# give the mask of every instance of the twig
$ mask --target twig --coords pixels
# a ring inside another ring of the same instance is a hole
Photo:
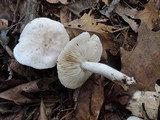
[[[21,0],[17,0],[16,8],[14,12],[13,22],[11,23],[15,23],[17,20],[17,16],[18,10],[20,3]]]
[[[59,112],[64,112],[72,110],[74,110],[74,108],[69,108],[67,109],[62,110]]]
[[[123,27],[119,29],[113,31],[112,33],[118,32],[124,30],[129,29],[129,26],[125,26],[127,27]]]
[[[74,110],[70,112],[63,116],[60,120],[63,120],[68,116],[74,112]]]
[[[8,45],[4,45],[1,39],[0,38],[0,43],[2,46],[10,56],[12,58],[13,57],[13,53],[9,46]]]

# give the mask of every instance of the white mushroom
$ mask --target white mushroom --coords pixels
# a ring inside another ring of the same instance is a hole
[[[58,56],[64,47],[69,41],[69,36],[64,27],[60,22],[55,21],[48,18],[40,17],[42,18],[36,18],[26,25],[21,34],[19,40],[19,42],[14,49],[14,51],[13,51],[15,59],[20,63],[24,65],[32,67],[38,69],[44,69],[53,67],[56,65]]]
[[[92,73],[97,73],[102,75],[111,80],[120,80],[125,82],[129,85],[136,82],[135,81],[133,78],[132,78],[104,64],[98,63],[96,62],[99,62],[102,54],[102,46],[99,37],[96,35],[92,35],[90,38],[90,34],[88,32],[84,32],[70,41],[65,47],[63,51],[61,53],[58,58],[57,69],[58,67],[58,76],[60,80],[60,81],[64,86],[68,88],[75,89],[79,87],[90,77]]]

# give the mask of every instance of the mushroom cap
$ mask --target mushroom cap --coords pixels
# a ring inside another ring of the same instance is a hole
[[[40,17],[42,18],[37,18],[28,23],[23,30],[20,36],[19,41],[19,42],[15,47],[13,51],[15,59],[20,63],[24,65],[32,67],[38,69],[44,69],[53,67],[56,65],[58,56],[64,47],[69,41],[69,36],[64,27],[60,22],[55,21],[48,18]]]
[[[58,58],[57,68],[58,70],[58,76],[61,83],[66,87],[71,89],[75,89],[79,87],[90,77],[92,73],[81,68],[81,63],[84,62],[88,61],[93,62],[99,62],[102,54],[102,45],[98,36],[96,35],[89,36],[91,35],[87,32],[83,32],[83,33],[74,38],[65,46],[63,51],[60,54]]]

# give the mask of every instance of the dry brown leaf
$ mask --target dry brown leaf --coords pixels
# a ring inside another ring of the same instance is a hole
[[[114,27],[109,25],[101,24],[103,23],[98,23],[98,21],[100,22],[101,20],[96,19],[92,18],[89,14],[85,14],[79,19],[74,20],[69,23],[63,24],[66,26],[64,27],[74,28],[86,31],[98,33],[102,34],[110,32],[111,33],[114,31],[112,30],[117,28]]]
[[[41,99],[40,110],[40,114],[38,120],[48,120],[46,113],[46,108],[44,104],[43,99]]]
[[[121,16],[124,20],[125,21],[129,24],[133,31],[134,30],[136,33],[138,30],[138,24],[133,20],[135,17],[135,15],[136,15],[138,11],[135,9],[131,9],[123,7],[119,4],[116,8],[115,11],[117,14]],[[128,17],[132,17],[130,18]],[[132,20],[131,18],[132,18],[133,18]]]
[[[137,83],[135,86],[138,90],[138,85],[141,89],[154,90],[155,82],[159,79],[160,79],[160,57],[160,31],[156,32],[149,30],[145,24],[146,23],[141,23],[140,27],[138,31],[139,35],[138,36],[138,43],[136,47],[133,51],[129,52],[126,51],[122,49],[121,51],[122,55],[122,72],[126,73],[127,75],[134,76],[137,81]]]
[[[149,0],[149,2],[145,5],[145,9],[139,12],[138,13],[136,16],[136,18],[140,19],[145,23],[147,24],[148,28],[152,30],[154,27],[153,23],[154,25],[153,21],[155,21],[160,18],[158,14],[158,10],[156,6],[156,2],[153,1],[155,0]]]
[[[55,4],[59,2],[63,4],[67,4],[68,3],[67,0],[45,0],[48,2],[52,4]]]
[[[26,80],[18,79],[6,79],[8,80],[4,79],[2,81],[4,82],[1,82],[0,87],[0,91],[3,91],[7,89],[12,88],[18,85],[26,83]]]
[[[34,70],[35,69],[22,65],[15,60],[16,59],[11,59],[10,62],[9,66],[12,70],[16,72],[20,75],[26,77],[28,79],[30,79],[32,77],[36,77],[37,75]]]
[[[95,76],[90,77],[90,79],[83,85],[81,89],[79,98],[78,99],[78,103],[77,107],[76,116],[77,120],[97,120],[103,103],[104,97],[104,78],[97,75],[93,75]]]
[[[30,82],[16,86],[16,87],[9,89],[1,93],[0,94],[0,98],[6,99],[12,101],[13,101],[17,104],[23,104],[33,102],[32,100],[26,97],[21,94],[23,91],[28,92],[35,92],[42,91],[38,88],[37,83],[39,81],[34,81]]]
[[[75,14],[75,15],[80,16],[80,13],[84,10],[95,7],[97,4],[97,0],[81,0],[79,1],[73,2],[73,3],[68,5],[68,9]]]

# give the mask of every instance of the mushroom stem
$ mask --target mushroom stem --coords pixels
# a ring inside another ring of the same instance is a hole
[[[81,67],[84,69],[92,72],[95,73],[102,75],[109,79],[113,81],[114,80],[118,80],[124,82],[128,85],[135,83],[136,83],[133,77],[130,77],[119,71],[105,64],[92,62],[83,62],[82,64],[81,62]]]

